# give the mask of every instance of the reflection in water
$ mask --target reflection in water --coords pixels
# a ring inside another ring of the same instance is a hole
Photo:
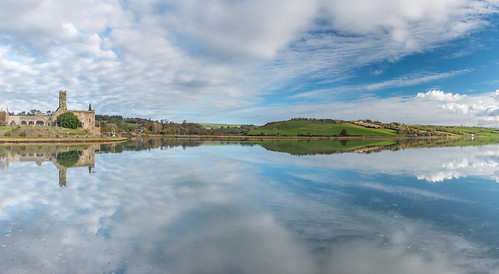
[[[310,139],[300,140],[286,139],[276,140],[272,139],[228,140],[183,139],[163,138],[135,138],[126,142],[115,144],[102,144],[100,151],[102,154],[107,152],[118,153],[129,150],[137,151],[156,148],[165,149],[177,147],[182,147],[183,149],[205,145],[231,145],[252,146],[259,145],[270,151],[282,152],[294,155],[322,155],[344,153],[350,152],[368,154],[387,150],[394,151],[402,150],[412,148],[422,148],[475,146],[499,143],[499,138],[495,137],[485,138],[415,138],[393,139],[350,139],[338,140],[322,139],[314,140]]]
[[[318,140],[264,140],[251,140],[250,143],[254,144],[258,144],[271,151],[283,152],[295,155],[309,155],[330,154],[345,153],[349,152],[370,154],[368,153],[379,152],[387,150],[394,151],[411,148],[419,148],[465,146],[473,146],[499,143],[499,138],[482,138],[478,139],[472,138],[447,138],[443,139],[437,138],[406,138],[404,139],[360,139],[338,140],[330,140],[326,139]]]
[[[10,163],[21,162],[35,162],[39,167],[44,162],[52,162],[59,171],[59,186],[62,187],[67,185],[67,168],[82,167],[88,167],[89,175],[95,166],[95,152],[100,147],[97,143],[92,145],[37,145],[13,145],[6,147],[0,147],[0,169],[8,169]]]
[[[345,153],[298,156],[270,151],[250,141],[187,141],[155,139],[139,139],[121,144],[104,144],[100,146],[17,149],[48,155],[36,162],[41,166],[6,163],[7,154],[19,155],[9,147],[0,147],[0,157],[8,168],[0,171],[0,273],[40,272],[45,273],[382,273],[496,273],[499,266],[499,199],[499,186],[496,182],[499,153],[498,145],[389,150],[372,153]],[[62,167],[78,165],[86,150],[97,152],[92,165],[99,172],[85,177],[86,171],[70,167],[71,181],[67,188],[54,188],[52,175],[53,165],[41,165],[49,161]],[[426,179],[443,170],[459,170],[459,176],[447,176],[443,183],[435,184]],[[337,144],[350,149],[355,144],[349,141]],[[309,142],[310,149],[315,150],[324,144]],[[295,148],[302,149],[302,144],[295,143]]]

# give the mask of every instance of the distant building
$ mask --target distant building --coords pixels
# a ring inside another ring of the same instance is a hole
[[[68,112],[74,113],[78,118],[80,122],[80,127],[90,132],[95,135],[100,135],[100,130],[95,119],[95,110],[93,110],[90,104],[88,111],[80,110],[67,110],[67,91],[60,90],[59,93],[59,106],[57,110],[50,115],[44,115],[39,111],[33,115],[10,115],[7,107],[5,111],[0,111],[0,125],[9,126],[56,126],[57,122],[57,117],[62,114]]]

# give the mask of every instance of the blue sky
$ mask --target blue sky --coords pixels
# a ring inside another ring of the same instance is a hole
[[[98,113],[177,121],[243,123],[259,124],[296,117],[332,118],[349,120],[368,119],[424,124],[457,124],[499,127],[499,1],[495,0],[349,0],[259,0],[107,1],[28,1],[0,2],[0,87],[0,108],[8,107],[14,113],[35,108],[45,111],[57,108],[57,94],[60,89],[68,90],[69,108],[84,109],[91,103]]]

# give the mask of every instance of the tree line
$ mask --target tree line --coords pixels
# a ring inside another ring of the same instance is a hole
[[[106,134],[146,134],[169,135],[210,135],[219,136],[246,135],[248,131],[252,130],[257,127],[253,125],[224,126],[207,128],[198,123],[190,123],[184,120],[182,123],[176,123],[165,119],[159,120],[155,120],[139,118],[124,118],[120,115],[96,115],[96,120],[100,123],[101,133]]]

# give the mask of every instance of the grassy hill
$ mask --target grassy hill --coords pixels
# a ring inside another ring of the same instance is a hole
[[[292,120],[269,123],[263,126],[248,132],[248,135],[263,135],[296,136],[377,136],[396,136],[397,132],[393,129],[379,128],[373,128],[357,125],[350,122],[344,122],[340,121],[336,122],[331,121],[311,120],[300,120]]]
[[[272,122],[265,125],[249,131],[247,135],[260,136],[268,135],[271,136],[359,136],[365,137],[372,136],[467,136],[499,136],[499,129],[495,128],[452,126],[418,125],[408,125],[396,123],[387,124],[377,121],[347,121],[327,119],[316,119],[296,118],[291,120],[285,121]]]
[[[452,127],[450,126],[448,131],[458,135],[471,135],[471,134],[479,136],[498,136],[499,134],[499,129],[490,128],[474,127],[466,127],[460,126]]]

